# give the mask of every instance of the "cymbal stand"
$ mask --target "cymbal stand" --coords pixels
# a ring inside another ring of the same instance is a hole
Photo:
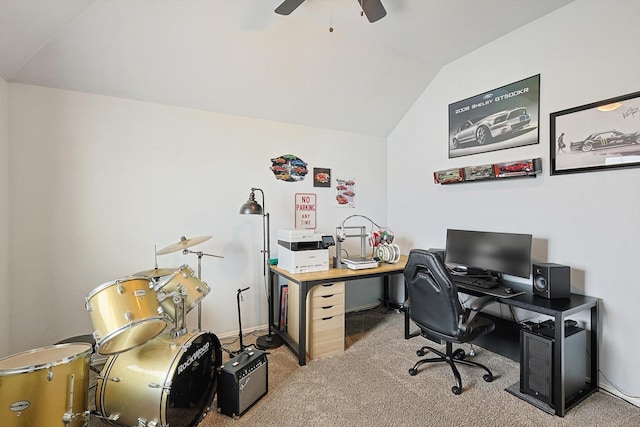
[[[201,268],[201,260],[203,256],[207,256],[219,258],[225,258],[222,256],[209,254],[199,251],[193,251],[186,249],[182,250],[183,255],[192,254],[196,254],[198,258],[198,279],[202,281]],[[198,326],[196,332],[201,331],[201,301],[198,301]]]

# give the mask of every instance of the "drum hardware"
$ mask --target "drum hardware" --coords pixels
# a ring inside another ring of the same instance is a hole
[[[198,278],[202,281],[201,268],[201,260],[203,256],[207,256],[219,258],[225,258],[222,256],[212,254],[208,254],[203,252],[196,252],[185,249],[182,251],[183,255],[192,254],[196,254],[198,261]],[[198,301],[198,326],[197,330],[200,331],[201,329],[201,301]]]
[[[175,339],[187,332],[186,319],[188,300],[188,291],[180,282],[176,286],[176,290],[167,293],[161,290],[157,292],[158,300],[161,304],[170,299],[173,308],[167,316],[174,324],[174,327],[171,331],[173,338]],[[165,282],[159,286],[162,287],[166,287]],[[196,287],[197,290],[201,289],[200,287]],[[181,276],[185,277],[184,272]]]
[[[212,236],[202,236],[189,239],[182,235],[179,242],[170,245],[158,251],[156,251],[156,255],[162,255],[175,252],[186,249],[211,239]]]
[[[144,270],[134,274],[134,275],[139,276],[145,276],[149,277],[155,281],[157,281],[158,278],[172,274],[177,268],[162,268],[162,269],[158,267],[157,256],[158,255],[156,245],[154,245],[154,262],[155,260],[154,268],[149,270]]]
[[[138,420],[138,426],[136,427],[156,427],[157,425],[157,423],[153,421],[149,422],[148,423],[146,419],[140,418]]]
[[[193,295],[188,295],[187,302],[185,305],[187,312],[198,306],[198,327],[195,331],[200,331],[202,327],[202,308],[201,299],[208,295],[211,290],[207,284],[202,281],[202,257],[206,255],[218,258],[224,258],[218,255],[207,254],[203,252],[197,252],[189,251],[185,249],[184,254],[192,253],[198,255],[198,278],[188,265],[185,264],[176,271],[173,274],[156,285],[156,291],[162,291],[166,287],[169,292],[175,287],[181,286],[189,290],[193,291]],[[169,312],[169,317],[172,317],[175,323],[179,315],[174,306],[165,306],[165,310]]]
[[[212,236],[202,236],[188,239],[184,236],[181,236],[180,241],[164,248],[156,252],[156,255],[163,255],[181,250],[184,255],[191,253],[197,254],[198,258],[198,279],[202,281],[201,270],[201,260],[202,256],[208,256],[222,258],[222,256],[208,254],[201,252],[193,252],[186,249],[211,239]],[[201,331],[201,301],[197,300],[198,314],[198,324],[197,331]]]
[[[150,383],[149,382],[148,387],[154,389],[158,389],[160,388],[164,390],[171,390],[171,386],[170,385],[166,386],[161,385],[157,383]]]
[[[186,320],[187,290],[182,286],[178,284],[178,288],[177,292],[173,292],[172,300],[174,305],[174,313],[178,313],[178,310],[180,310],[180,315],[176,321],[175,327],[172,331],[172,335],[174,339],[176,339],[187,332]]]
[[[116,421],[120,418],[120,414],[113,414],[108,417],[106,417],[102,415],[96,411],[92,411],[91,410],[90,415],[99,419],[110,421]]]
[[[145,276],[149,277],[153,279],[157,279],[164,276],[167,276],[173,273],[176,269],[177,268],[161,268],[155,267],[154,269],[146,270],[136,273],[133,275],[140,276]]]
[[[78,417],[84,417],[85,419],[89,416],[90,412],[86,410],[79,413],[74,413],[73,406],[75,399],[74,400],[75,380],[75,374],[71,374],[69,377],[69,384],[68,389],[69,391],[68,408],[67,412],[63,414],[62,420],[65,424],[69,425]]]

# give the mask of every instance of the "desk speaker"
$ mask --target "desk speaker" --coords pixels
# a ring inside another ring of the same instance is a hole
[[[562,265],[551,263],[540,263],[538,264],[533,264],[533,290],[534,294],[548,299],[570,298],[570,266]]]
[[[240,417],[268,392],[268,364],[265,352],[258,350],[245,350],[237,356],[231,359],[219,368],[217,399],[218,410],[223,414],[232,417]]]

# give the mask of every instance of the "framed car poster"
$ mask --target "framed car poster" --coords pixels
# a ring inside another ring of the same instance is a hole
[[[463,156],[539,143],[539,90],[540,74],[488,91],[449,105],[449,158],[453,158]]]
[[[551,175],[585,172],[640,166],[640,91],[557,112],[550,114],[550,145]]]

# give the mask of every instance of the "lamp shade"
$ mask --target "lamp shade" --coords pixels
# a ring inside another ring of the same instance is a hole
[[[255,194],[252,190],[249,197],[249,200],[242,205],[239,212],[241,214],[256,214],[260,215],[263,214],[263,209],[261,205],[255,200]]]

